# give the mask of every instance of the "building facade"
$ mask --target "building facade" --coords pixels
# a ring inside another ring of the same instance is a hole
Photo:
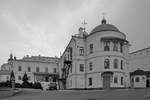
[[[58,78],[58,66],[59,58],[53,57],[45,57],[38,55],[40,56],[33,56],[29,57],[27,54],[27,56],[22,58],[23,59],[16,59],[16,57],[13,58],[13,56],[11,53],[9,60],[8,58],[8,63],[2,65],[1,68],[1,73],[3,73],[7,71],[8,72],[7,77],[5,74],[1,74],[1,78],[2,77],[4,78],[0,80],[3,81],[7,79],[4,79],[5,75],[6,76],[8,81],[10,77],[10,72],[13,71],[15,76],[15,82],[18,83],[22,83],[22,79],[25,73],[27,74],[29,82],[33,82],[31,83],[38,82],[49,81],[56,82]]]
[[[122,88],[126,87],[129,83],[129,73],[127,69],[128,67],[128,60],[127,60],[129,52],[129,43],[126,39],[126,35],[118,30],[115,26],[111,24],[107,24],[107,23],[104,17],[100,25],[96,26],[88,35],[87,31],[86,33],[84,28],[79,28],[79,34],[74,35],[71,39],[64,52],[60,59],[60,65],[59,69],[60,73],[60,82],[62,89],[82,89],[107,88]]]

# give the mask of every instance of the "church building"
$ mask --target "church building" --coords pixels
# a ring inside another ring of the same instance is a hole
[[[111,24],[108,24],[105,18],[103,18],[100,25],[96,26],[90,33],[86,33],[85,28],[79,28],[79,33],[75,35],[73,35],[70,41],[62,55],[60,59],[59,70],[60,77],[59,82],[61,90],[62,89],[97,89],[120,88],[124,88],[128,86],[130,82],[129,81],[128,63],[128,60],[127,60],[129,52],[129,47],[130,45],[126,38],[126,35],[122,32],[115,26]]]
[[[27,74],[28,80],[28,81],[33,83],[38,82],[57,82],[59,74],[58,74],[59,58],[55,57],[50,57],[40,56],[30,56],[28,55],[22,58],[23,59],[18,59],[11,54],[10,53],[10,58],[8,59],[8,63],[6,63],[1,66],[0,77],[0,82],[7,81],[11,80],[10,79],[10,75],[11,71],[13,71],[15,76],[15,81],[16,83],[20,83],[24,82],[22,80],[25,73]]]

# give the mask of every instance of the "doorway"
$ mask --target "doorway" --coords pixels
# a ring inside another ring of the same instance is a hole
[[[111,87],[111,80],[113,73],[111,72],[105,72],[102,74],[103,82],[103,89],[110,89]]]

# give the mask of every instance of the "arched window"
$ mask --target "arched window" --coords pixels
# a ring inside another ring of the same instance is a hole
[[[104,63],[104,67],[105,69],[109,69],[110,63],[109,59],[105,59]]]
[[[138,82],[140,82],[140,78],[138,77],[136,77],[135,81]]]
[[[118,47],[116,41],[114,44],[113,51],[118,51]]]
[[[114,59],[114,68],[117,69],[118,67],[118,59]]]
[[[106,42],[104,47],[104,51],[110,51],[109,44],[110,43]]]

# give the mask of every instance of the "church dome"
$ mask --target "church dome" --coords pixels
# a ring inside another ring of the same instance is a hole
[[[106,19],[103,19],[101,23],[102,23],[102,24],[95,27],[91,32],[91,34],[98,32],[107,31],[113,31],[120,32],[118,28],[111,24],[106,24]]]

